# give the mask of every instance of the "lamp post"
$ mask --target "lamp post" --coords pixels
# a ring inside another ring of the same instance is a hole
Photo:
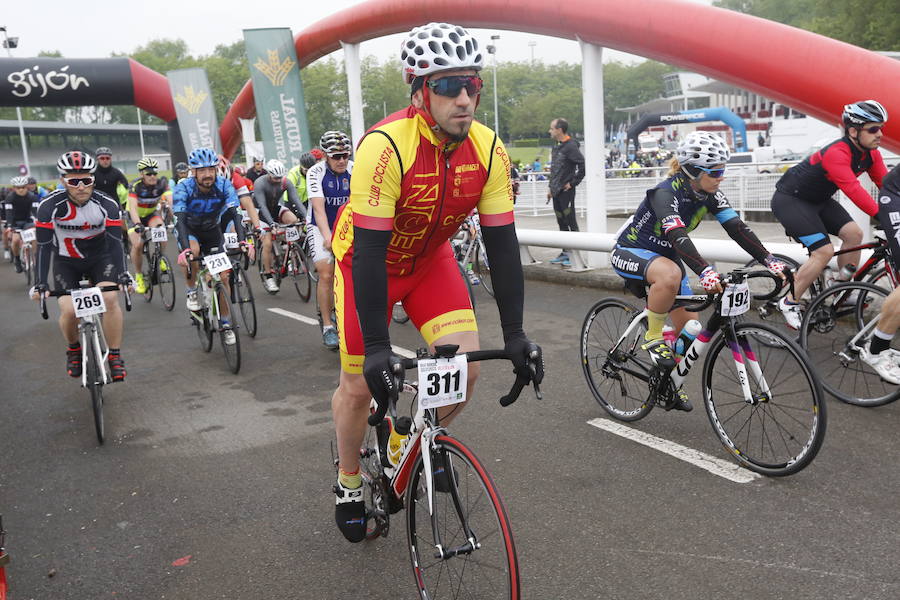
[[[534,49],[537,44],[537,42],[533,40],[532,40],[528,42],[528,46],[530,47],[531,55],[531,64],[533,67],[534,61]]]
[[[497,70],[497,60],[496,53],[497,49],[496,44],[500,37],[499,33],[491,36],[493,43],[487,46],[487,52],[493,56],[493,62],[492,66],[493,72],[493,85],[494,107],[494,131],[499,137],[499,124],[498,101]]]
[[[18,122],[23,157],[23,161],[27,171],[30,173],[30,168],[27,147],[20,107],[16,106],[16,111]],[[19,38],[15,37],[11,38],[9,37],[5,26],[0,26],[0,32],[2,32],[4,37],[3,45],[7,50],[8,56],[12,58],[11,48],[17,48],[18,44]]]

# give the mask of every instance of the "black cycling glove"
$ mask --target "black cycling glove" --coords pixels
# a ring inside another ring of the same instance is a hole
[[[507,339],[504,348],[514,366],[514,371],[517,376],[525,378],[528,381],[540,385],[543,379],[544,371],[542,352],[541,348],[523,334],[519,336],[511,337]],[[529,358],[536,369],[533,374],[528,366]],[[536,351],[536,355],[533,359],[529,356]]]
[[[373,397],[380,407],[384,406],[389,397],[397,397],[402,386],[402,379],[394,373],[394,364],[400,364],[400,358],[388,349],[379,349],[365,356],[363,371],[366,382]]]

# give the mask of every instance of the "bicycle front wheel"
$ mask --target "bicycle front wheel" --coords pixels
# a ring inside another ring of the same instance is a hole
[[[493,287],[491,277],[491,273],[486,253],[482,244],[477,245],[474,263],[473,267],[477,275],[484,290],[492,297],[494,296]]]
[[[622,421],[635,421],[644,417],[653,409],[653,403],[648,400],[649,393],[648,382],[651,365],[648,354],[641,349],[646,331],[646,321],[639,322],[623,339],[623,335],[640,312],[630,304],[617,298],[605,298],[596,303],[588,312],[582,327],[580,339],[580,354],[584,376],[595,399],[612,417]]]
[[[242,268],[235,268],[233,271],[232,283],[233,289],[233,296],[238,305],[244,327],[251,338],[255,337],[257,333],[257,318],[255,302],[250,282]]]
[[[159,258],[156,264],[156,277],[160,290],[160,294],[164,308],[168,311],[172,311],[175,305],[175,276],[168,258],[164,255],[160,254]]]
[[[406,492],[408,542],[414,578],[422,600],[438,600],[448,598],[489,598],[493,600],[520,599],[520,585],[516,550],[507,513],[495,485],[480,460],[462,443],[450,437],[439,435],[435,439],[434,459],[441,456],[448,474],[452,472],[454,477],[446,476],[445,491],[434,491],[433,515],[429,513],[423,457],[418,455]],[[438,553],[438,542],[445,553],[442,558]]]
[[[869,343],[875,328],[875,320],[880,314],[883,304],[890,292],[882,287],[862,282],[850,282],[831,287],[813,301],[805,313],[801,330],[800,341],[825,389],[836,398],[846,403],[866,407],[883,405],[900,399],[900,387],[881,379],[875,370],[861,358],[861,352]]]
[[[823,442],[826,428],[826,414],[823,394],[802,349],[775,328],[759,323],[741,322],[734,325],[737,342],[733,347],[721,334],[712,342],[703,369],[703,391],[705,407],[712,426],[723,445],[742,466],[767,476],[784,476],[793,474],[805,468],[815,457]],[[739,373],[738,365],[745,367],[746,378]],[[749,398],[743,388],[749,388]]]
[[[103,397],[102,393],[103,385],[103,375],[102,368],[97,361],[97,349],[95,346],[92,335],[87,335],[86,353],[87,357],[84,366],[86,370],[86,376],[87,386],[90,392],[92,409],[96,435],[99,444],[103,446],[105,439],[105,428],[103,412]]]
[[[228,366],[232,373],[236,374],[239,372],[241,364],[241,356],[239,330],[236,324],[236,318],[231,301],[222,284],[216,284],[216,291],[219,301],[219,313],[223,318],[227,316],[230,320],[231,325],[230,328],[224,328],[219,325],[219,333],[220,341]],[[233,343],[228,343],[229,331],[233,334]]]
[[[307,261],[303,255],[302,250],[298,244],[293,244],[289,254],[289,267],[294,286],[303,303],[310,301],[312,283],[307,266]]]

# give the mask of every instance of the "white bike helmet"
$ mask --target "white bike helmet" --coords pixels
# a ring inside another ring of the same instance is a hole
[[[94,173],[97,166],[95,159],[87,153],[79,151],[68,151],[60,156],[57,162],[57,168],[59,173],[63,174],[71,172],[82,173]]]
[[[481,70],[485,62],[476,39],[462,27],[444,23],[433,22],[413,29],[401,45],[401,55],[402,71],[405,83],[410,84],[415,78],[450,69],[468,69]]]
[[[28,182],[28,178],[23,176],[17,176],[11,178],[10,182],[11,186],[16,187],[21,187],[26,186]]]
[[[874,100],[867,100],[845,105],[842,115],[842,121],[846,127],[854,127],[862,125],[869,122],[886,122],[888,119],[888,113],[884,106],[880,103]]]
[[[349,137],[343,132],[334,130],[325,132],[320,139],[320,146],[327,156],[332,156],[336,154],[352,153],[352,146]]]
[[[265,169],[270,176],[277,177],[284,177],[286,172],[285,166],[280,160],[276,159],[271,159],[265,164]]]
[[[730,157],[730,152],[725,141],[720,137],[707,131],[694,131],[687,136],[678,146],[676,150],[676,157],[679,164],[708,168],[727,163]]]

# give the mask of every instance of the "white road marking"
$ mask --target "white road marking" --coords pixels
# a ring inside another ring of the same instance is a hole
[[[319,324],[317,319],[310,318],[294,312],[279,308],[268,308],[267,310],[276,314],[286,317],[311,325],[318,326]],[[409,358],[415,358],[416,354],[417,353],[398,346],[392,345],[393,351],[398,355]]]
[[[711,456],[699,451],[665,439],[632,428],[611,420],[603,418],[596,418],[586,423],[593,426],[657,450],[694,465],[713,474],[737,483],[749,483],[761,478],[761,475],[748,470],[734,463]]]

